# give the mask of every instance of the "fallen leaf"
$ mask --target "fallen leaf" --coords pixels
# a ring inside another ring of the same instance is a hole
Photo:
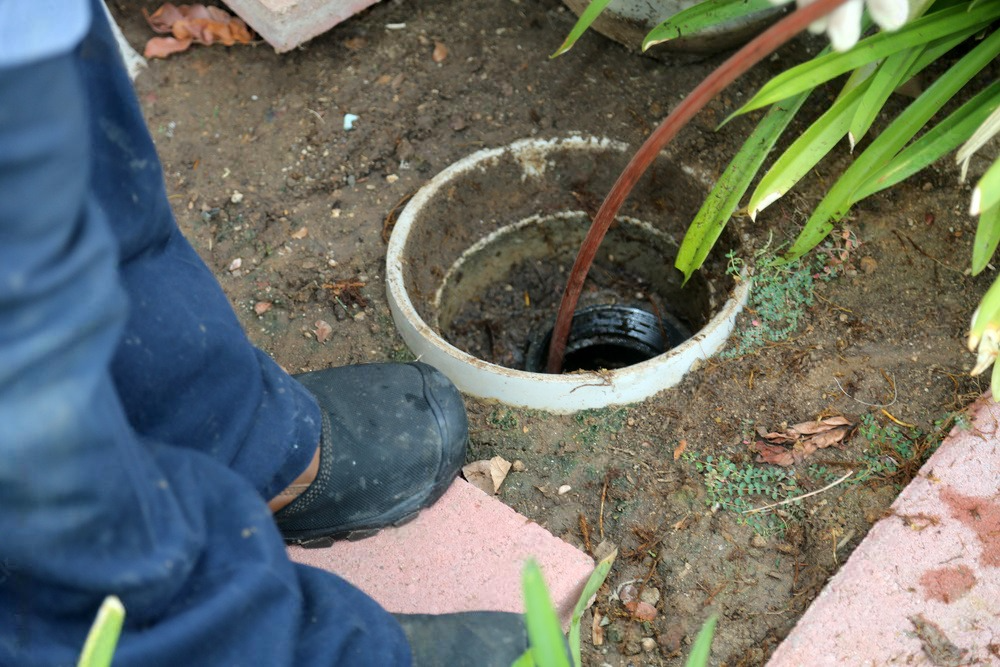
[[[436,63],[441,63],[448,57],[448,49],[442,42],[436,41],[432,54],[432,60]]]
[[[686,449],[687,445],[687,441],[685,439],[681,439],[675,448],[673,452],[673,458],[676,462],[682,455]]]
[[[489,460],[479,460],[466,465],[462,470],[465,479],[481,490],[491,495],[498,493],[500,487],[507,475],[512,464],[498,455]]]
[[[598,610],[594,608],[592,627],[592,642],[594,646],[599,646],[603,645],[604,639],[604,629],[601,625],[602,616]]]
[[[752,447],[758,454],[757,461],[784,466],[790,466],[801,461],[819,449],[835,446],[840,447],[854,429],[854,424],[844,416],[834,416],[819,420],[799,423],[785,428],[784,432],[768,432],[761,428],[756,429],[763,440],[756,441]]]
[[[304,239],[308,234],[308,228],[304,226],[299,229],[291,234],[291,238],[296,239]]]
[[[230,47],[236,43],[249,44],[252,40],[251,32],[243,21],[218,7],[199,4],[175,6],[171,3],[165,3],[151,15],[143,8],[143,14],[153,31],[160,34],[170,34],[172,37],[158,37],[148,40],[144,53],[147,58],[164,58],[174,53],[185,50],[193,43],[208,45],[218,42]]]
[[[795,460],[792,450],[778,445],[771,445],[762,441],[755,441],[754,448],[758,453],[757,462],[770,463],[786,467],[794,464]]]
[[[788,432],[803,435],[809,435],[827,431],[835,427],[842,426],[850,426],[851,422],[841,415],[820,420],[800,423],[789,427]]]
[[[330,337],[333,331],[332,326],[327,322],[323,320],[317,320],[314,324],[315,329],[314,333],[318,342],[321,343],[325,343]]]

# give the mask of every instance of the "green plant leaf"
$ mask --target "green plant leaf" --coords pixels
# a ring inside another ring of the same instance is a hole
[[[908,76],[909,71],[925,47],[919,46],[907,49],[888,56],[875,73],[851,120],[848,134],[851,150],[864,136],[892,93]]]
[[[842,137],[850,132],[850,127],[866,100],[873,105],[879,98],[882,105],[898,82],[893,76],[888,80],[880,74],[883,68],[874,63],[870,63],[853,72],[832,106],[804,132],[774,163],[755,189],[747,206],[748,213],[753,220],[758,212],[784,194],[824,157]],[[944,39],[936,40],[926,47],[912,49],[896,56],[916,52],[911,59],[904,59],[902,79],[910,78],[970,36],[973,31],[968,30]],[[872,88],[884,86],[884,96],[871,97]]]
[[[563,43],[549,58],[554,58],[568,51],[591,25],[610,3],[612,0],[593,0],[588,6],[578,19]]]
[[[688,659],[685,663],[686,667],[705,667],[708,663],[715,629],[718,618],[718,614],[712,614],[703,625],[693,645],[691,653]]]
[[[754,220],[758,212],[782,196],[819,162],[848,132],[849,125],[871,81],[867,80],[840,97],[785,150],[760,180],[747,205],[747,212]]]
[[[606,579],[617,555],[617,549],[615,549],[600,561],[588,579],[572,613],[568,640],[571,654],[575,667],[581,667],[581,650],[580,627],[582,616],[588,605],[590,598],[595,595]]]
[[[895,32],[880,32],[859,42],[854,48],[842,53],[832,53],[818,57],[788,70],[774,77],[740,109],[732,115],[738,115],[764,106],[811,88],[849,71],[901,51],[943,38],[969,28],[982,28],[995,20],[1000,8],[1000,0],[988,0],[970,11],[966,4],[945,8],[911,22]]]
[[[532,650],[530,647],[516,660],[512,663],[511,667],[536,667]]]
[[[769,9],[773,9],[774,5],[768,0],[704,0],[673,15],[652,29],[643,40],[642,47],[643,52],[656,45],[680,37],[695,34],[704,29],[714,27],[729,21]]]
[[[986,37],[933,83],[918,99],[913,102],[886,128],[840,177],[814,210],[801,233],[784,257],[785,261],[800,257],[821,242],[833,228],[833,222],[843,216],[854,200],[854,195],[877,171],[885,166],[895,155],[959,89],[1000,53],[1000,29]]]
[[[969,335],[974,342],[979,340],[991,322],[997,322],[1000,318],[1000,277],[998,277],[989,288],[980,303],[973,320]]]
[[[78,667],[107,667],[111,665],[114,653],[121,631],[125,615],[125,610],[119,598],[113,595],[109,595],[104,600],[98,611],[97,615],[85,641],[78,663]]]
[[[973,154],[978,151],[981,147],[1000,131],[1000,111],[994,110],[982,123],[975,131],[965,144],[961,147],[956,156],[956,160],[962,167],[961,180],[965,180],[968,164]]]
[[[982,213],[979,220],[972,253],[972,275],[978,275],[988,264],[1000,242],[1000,206],[994,206]]]
[[[971,215],[978,215],[983,211],[996,207],[1000,202],[1000,160],[995,160],[980,179],[973,190],[970,211]]]
[[[558,619],[540,570],[536,562],[530,559],[525,565],[523,572],[523,589],[525,601],[525,622],[530,640],[533,657],[537,664],[546,667],[571,667],[566,654],[564,638]]]
[[[867,180],[853,197],[853,203],[900,182],[918,172],[958,146],[973,134],[976,128],[992,113],[1000,107],[1000,81],[996,81],[978,94],[901,151],[884,167]]]
[[[690,278],[694,271],[701,267],[738,205],[753,179],[776,142],[804,103],[811,91],[806,91],[774,105],[769,110],[718,179],[689,226],[682,241],[674,266],[683,273],[685,282]]]

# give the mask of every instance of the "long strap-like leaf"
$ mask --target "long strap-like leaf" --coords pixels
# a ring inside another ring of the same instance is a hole
[[[734,115],[757,109],[815,86],[872,61],[876,61],[903,50],[933,41],[968,28],[983,27],[995,20],[1000,11],[1000,0],[988,0],[970,10],[965,3],[938,11],[909,23],[896,32],[881,32],[860,42],[849,51],[821,56],[786,71],[772,79]]]
[[[851,120],[870,84],[870,79],[839,98],[788,147],[764,175],[751,196],[747,206],[748,214],[754,219],[757,213],[782,196],[810,170],[847,134]]]
[[[719,178],[686,231],[675,261],[675,267],[683,273],[685,282],[702,265],[738,206],[739,202],[774,145],[812,91],[807,91],[772,106]]]
[[[885,166],[868,179],[854,195],[852,204],[875,193],[892,186],[908,178],[953,150],[969,137],[989,115],[1000,107],[1000,80],[982,91],[901,151]]]
[[[644,52],[653,46],[681,37],[689,36],[707,28],[715,27],[727,22],[770,9],[774,9],[774,5],[768,0],[704,0],[670,17],[651,30],[643,40],[642,48]]]
[[[563,43],[549,58],[554,58],[570,50],[577,41],[604,10],[610,4],[611,0],[593,0],[581,15]]]
[[[975,275],[981,272],[988,264],[1000,242],[1000,205],[996,205],[981,213],[973,246],[972,265],[972,273]]]
[[[800,257],[821,242],[833,228],[833,221],[843,216],[854,200],[854,195],[876,171],[885,166],[952,96],[1000,53],[1000,29],[988,36],[954,65],[893,121],[840,177],[816,208],[785,258],[791,260]]]

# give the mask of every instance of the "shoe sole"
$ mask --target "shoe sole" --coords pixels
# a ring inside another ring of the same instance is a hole
[[[386,527],[400,527],[414,520],[422,510],[417,510],[384,527],[365,529],[355,529],[331,535],[325,535],[317,537],[307,537],[283,536],[286,545],[293,545],[308,549],[330,548],[336,541],[360,541],[377,535]]]

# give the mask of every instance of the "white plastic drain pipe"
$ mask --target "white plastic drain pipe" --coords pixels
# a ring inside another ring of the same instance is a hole
[[[556,375],[521,371],[493,364],[468,354],[447,342],[421,318],[409,296],[404,280],[403,266],[409,264],[406,255],[407,241],[421,218],[421,212],[456,178],[474,170],[484,172],[502,156],[510,152],[521,164],[527,177],[537,177],[544,173],[547,155],[551,150],[589,152],[628,149],[624,144],[608,140],[573,136],[568,138],[544,140],[529,139],[518,141],[506,147],[479,151],[456,162],[437,175],[414,195],[397,220],[388,244],[386,277],[388,300],[393,319],[405,343],[420,360],[436,367],[452,380],[462,392],[481,398],[497,400],[510,405],[561,413],[639,402],[677,384],[696,363],[711,356],[723,347],[749,294],[749,281],[741,282],[709,323],[683,344],[649,360],[617,370]]]

